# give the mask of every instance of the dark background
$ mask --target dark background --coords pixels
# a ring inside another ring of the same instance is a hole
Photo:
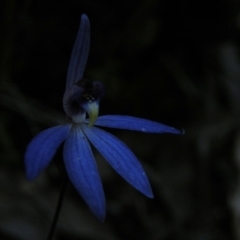
[[[184,128],[186,132],[184,136],[147,134],[116,130],[110,131],[129,145],[145,168],[153,188],[155,199],[148,199],[130,186],[112,170],[96,151],[95,154],[101,174],[107,201],[107,215],[105,223],[100,223],[91,212],[72,186],[68,187],[56,232],[55,239],[108,240],[159,240],[225,240],[240,239],[240,181],[239,177],[240,163],[240,58],[240,2],[232,0],[225,1],[189,0],[175,1],[163,0],[115,1],[79,0],[57,1],[3,0],[0,4],[0,206],[0,239],[37,240],[46,239],[57,202],[62,176],[55,164],[62,156],[60,149],[52,164],[34,182],[27,182],[25,178],[23,158],[27,144],[39,131],[60,123],[65,119],[62,107],[62,101],[68,64],[78,28],[81,13],[87,14],[91,23],[91,46],[89,59],[85,74],[86,78],[103,82],[107,91],[101,102],[100,114],[117,114],[137,116],[161,122],[179,128]]]

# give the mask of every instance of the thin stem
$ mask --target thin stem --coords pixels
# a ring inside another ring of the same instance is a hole
[[[57,222],[58,220],[62,205],[64,197],[64,193],[65,194],[68,183],[68,179],[65,173],[65,176],[63,178],[61,189],[59,196],[57,205],[54,216],[53,221],[52,221],[50,230],[48,235],[47,240],[52,240],[52,238],[54,234],[56,227]]]

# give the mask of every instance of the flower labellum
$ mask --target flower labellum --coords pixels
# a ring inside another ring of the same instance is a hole
[[[99,103],[104,94],[104,88],[103,84],[97,81],[90,81],[83,78],[83,74],[87,62],[90,44],[90,24],[87,16],[84,13],[81,18],[81,23],[73,49],[68,69],[66,85],[66,89],[63,98],[63,107],[66,114],[71,120],[71,123],[61,125],[49,128],[39,133],[29,144],[26,150],[25,157],[25,166],[27,179],[31,180],[36,178],[49,164],[61,144],[64,143],[63,152],[63,158],[68,177],[78,192],[82,197],[96,216],[102,221],[105,219],[105,197],[97,166],[91,149],[90,142],[95,147],[115,170],[118,173],[130,184],[147,197],[152,198],[153,196],[152,190],[144,169],[134,154],[124,143],[114,136],[98,127],[107,127],[111,128],[132,130],[147,133],[160,133],[183,134],[183,131],[174,128],[163,124],[144,119],[129,116],[115,115],[107,115],[98,117],[99,109]]]

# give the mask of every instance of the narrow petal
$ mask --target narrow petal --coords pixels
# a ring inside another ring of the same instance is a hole
[[[64,147],[64,151],[63,155],[66,168],[68,175],[71,181],[79,193],[83,198],[90,208],[99,219],[103,222],[105,215],[105,199],[101,181],[99,174],[93,154],[87,139],[81,129],[81,125],[76,123],[72,128],[70,133],[65,142]]]
[[[68,69],[66,85],[66,89],[81,79],[83,75],[87,61],[89,52],[90,44],[90,23],[88,18],[84,13],[81,18],[81,21],[79,29],[75,43],[73,48],[69,65]]]
[[[133,116],[113,115],[104,115],[106,116],[101,116],[96,120],[95,125],[105,127],[121,129],[132,130],[148,133],[159,133],[157,134],[164,133],[179,134],[183,134],[184,132],[183,130],[179,130],[169,126],[156,122],[140,118],[132,117]]]
[[[25,161],[26,175],[27,179],[31,180],[37,177],[42,170],[46,168],[56,152],[61,143],[65,140],[68,134],[70,129],[70,125],[61,125],[59,126],[53,127],[45,130],[40,133],[35,137],[32,140],[28,146],[25,155]]]
[[[94,127],[89,128],[88,126],[84,126],[83,129],[84,132],[92,143],[103,156],[116,171],[127,181],[137,189],[145,195],[151,198],[153,196],[150,184],[144,170],[139,162],[135,156],[129,148],[122,142],[119,139],[107,132],[98,128]]]

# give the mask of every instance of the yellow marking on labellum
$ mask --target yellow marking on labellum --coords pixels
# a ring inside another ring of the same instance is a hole
[[[87,108],[86,110],[89,116],[89,121],[88,125],[89,127],[93,126],[98,116],[99,110],[99,104],[95,102],[90,102],[87,104]]]

